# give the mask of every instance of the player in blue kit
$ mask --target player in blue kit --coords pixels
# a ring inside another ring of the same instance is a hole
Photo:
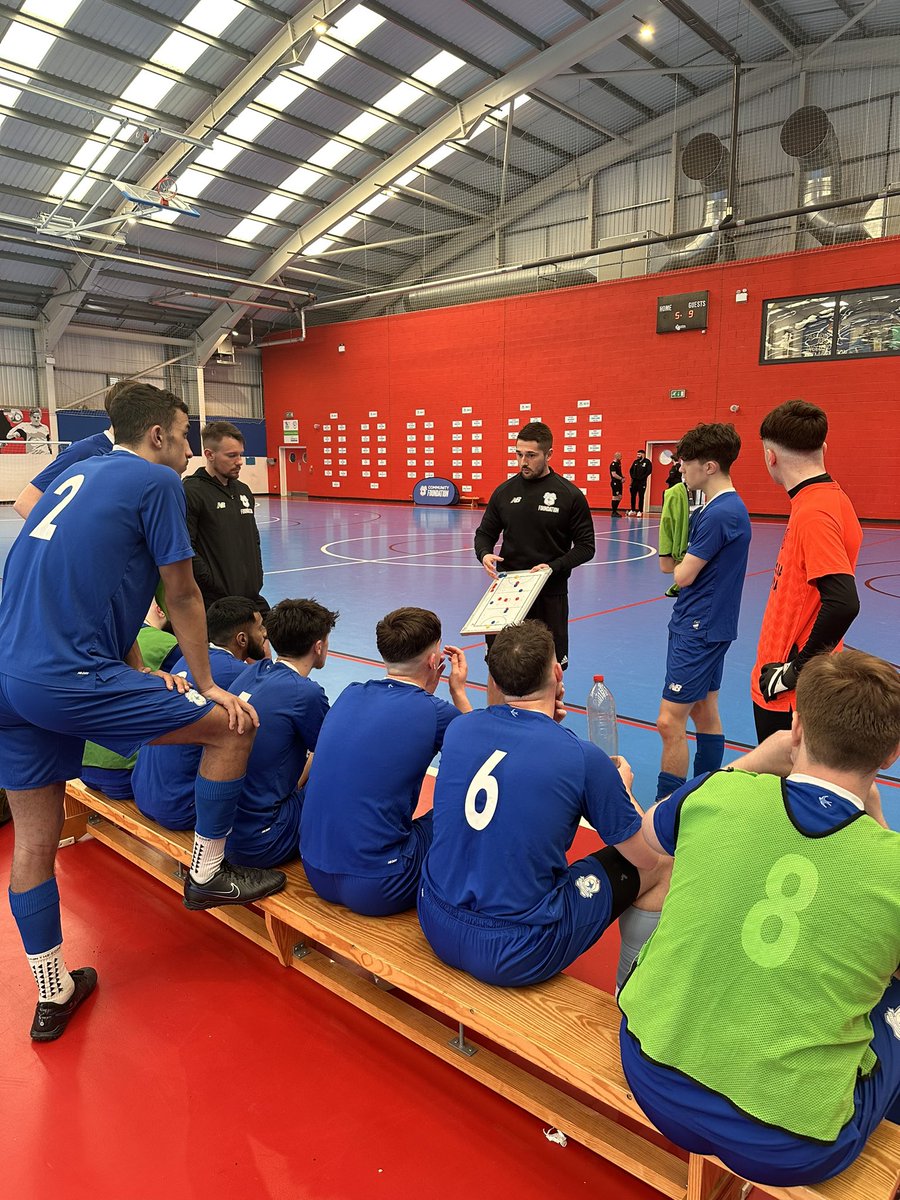
[[[631,770],[620,758],[620,771],[599,748],[561,726],[562,673],[549,630],[539,622],[528,621],[498,633],[487,658],[491,677],[490,706],[455,720],[446,733],[434,799],[434,839],[424,863],[417,909],[425,935],[440,959],[488,983],[516,987],[553,977],[597,941],[609,925],[640,900],[647,937],[658,915],[667,882],[659,858],[640,837],[642,815],[629,793]],[[607,846],[569,866],[565,858],[583,816],[593,825]],[[638,950],[633,930],[627,939],[632,948],[623,976]]]
[[[441,623],[433,611],[406,606],[389,613],[376,625],[376,644],[387,669],[387,678],[348,685],[329,712],[320,733],[303,803],[300,844],[304,867],[311,885],[321,897],[365,915],[382,916],[415,906],[423,858],[432,840],[432,812],[413,819],[426,769],[442,746],[447,727],[462,713],[472,711],[466,693],[467,663],[461,649],[441,644]],[[451,662],[449,685],[452,704],[434,695],[445,666],[445,653]]]
[[[63,450],[22,489],[14,504],[14,510],[25,520],[34,506],[55,480],[77,463],[95,456],[103,456],[111,453],[115,440],[112,428],[75,441]],[[132,384],[132,380],[120,380],[109,388],[104,399],[104,407],[108,415],[111,402],[119,392]]]
[[[308,676],[312,670],[323,668],[327,658],[329,635],[339,616],[311,599],[285,599],[266,614],[266,629],[278,661],[263,660],[244,669],[229,689],[243,700],[252,702],[260,717],[260,726],[247,769],[247,775],[227,845],[228,857],[241,865],[274,866],[297,856],[304,788],[320,730],[329,706],[325,691]]]
[[[0,620],[8,640],[0,675],[0,786],[6,788],[16,829],[10,884],[10,905],[40,992],[30,1036],[40,1042],[60,1037],[74,1012],[96,986],[96,973],[90,966],[70,973],[63,960],[59,897],[54,871],[67,780],[79,775],[85,740],[97,741],[126,756],[148,741],[201,743],[206,749],[196,789],[197,829],[183,898],[189,909],[248,902],[278,890],[285,882],[283,873],[236,870],[224,861],[224,845],[242,783],[256,718],[253,708],[214,685],[209,671],[205,615],[193,574],[180,475],[189,460],[187,406],[173,394],[135,383],[113,399],[110,414],[119,442],[111,454],[84,460],[65,473],[31,511],[6,560]],[[172,625],[196,683],[196,690],[165,673],[146,673],[130,665],[135,638],[161,575],[166,588]]]
[[[791,731],[779,731],[728,768],[693,780],[645,813],[643,829],[649,845],[673,857],[672,883],[660,923],[621,990],[621,1057],[628,1084],[647,1116],[664,1135],[691,1153],[718,1157],[741,1178],[782,1188],[815,1183],[841,1172],[855,1159],[882,1118],[900,1123],[900,895],[900,835],[886,828],[874,780],[900,753],[900,677],[892,664],[855,650],[814,655],[800,674]]]
[[[176,830],[194,829],[195,823],[195,789],[202,753],[199,745],[151,745],[143,746],[138,755],[131,781],[134,798],[140,811],[165,828]],[[209,643],[209,661],[212,678],[218,687],[227,690],[249,662],[261,660],[267,656],[266,629],[253,602],[242,597],[227,597],[212,603],[206,614]],[[194,686],[187,660],[182,657],[172,666],[172,673],[185,678]]]
[[[690,762],[686,732],[689,718],[695,723],[697,742],[694,775],[719,769],[724,756],[724,738],[717,700],[726,652],[736,636],[751,535],[749,512],[731,484],[730,470],[740,451],[741,440],[732,424],[699,424],[683,436],[674,453],[681,460],[683,481],[688,491],[703,490],[707,504],[690,516],[687,550],[680,562],[661,556],[660,569],[673,575],[679,590],[669,624],[666,676],[657,724],[663,744],[656,799],[664,798],[685,782]]]

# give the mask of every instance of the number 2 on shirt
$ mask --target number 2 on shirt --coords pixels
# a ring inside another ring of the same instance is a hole
[[[487,827],[495,813],[498,801],[499,786],[497,780],[490,772],[506,757],[507,752],[497,750],[493,752],[477,771],[468,788],[465,799],[465,814],[468,824],[474,829],[480,831]],[[485,802],[480,810],[476,805],[477,799],[481,792],[485,792]]]
[[[29,536],[41,540],[50,541],[57,530],[54,520],[72,501],[82,485],[85,477],[82,473],[68,478],[53,493],[64,497],[31,531]]]

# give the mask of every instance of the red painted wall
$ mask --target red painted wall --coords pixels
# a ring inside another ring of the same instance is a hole
[[[415,480],[429,473],[455,478],[463,494],[485,496],[511,472],[508,449],[518,428],[529,419],[544,419],[555,432],[554,467],[583,486],[593,507],[608,507],[608,461],[620,449],[627,465],[647,440],[675,438],[699,420],[733,420],[745,442],[733,478],[753,513],[786,513],[788,499],[766,474],[757,430],[764,414],[785,399],[800,397],[821,404],[829,414],[828,467],[852,497],[862,517],[900,520],[900,358],[758,365],[763,300],[900,282],[900,239],[890,239],[451,308],[312,328],[305,343],[263,349],[263,373],[269,454],[276,458],[286,412],[299,420],[300,443],[309,446],[311,495],[407,501]],[[656,296],[697,289],[710,290],[708,331],[662,335],[655,334]],[[669,400],[672,388],[686,388],[686,400]],[[748,289],[748,303],[735,303],[738,288]],[[278,468],[271,468],[270,483],[278,491]]]

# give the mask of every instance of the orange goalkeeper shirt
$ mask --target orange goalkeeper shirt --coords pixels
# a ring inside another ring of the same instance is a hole
[[[761,628],[756,660],[751,679],[752,698],[757,705],[773,711],[788,711],[794,706],[795,692],[786,692],[767,702],[762,698],[758,683],[761,668],[765,663],[790,661],[806,644],[821,608],[821,598],[814,581],[830,574],[854,575],[863,532],[850,501],[837,483],[823,474],[793,490],[789,521],[776,563],[772,585]]]

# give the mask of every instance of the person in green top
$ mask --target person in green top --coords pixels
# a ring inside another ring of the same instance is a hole
[[[854,649],[811,658],[800,678],[791,732],[781,730],[730,768],[694,779],[646,812],[643,836],[655,851],[674,856],[671,885],[659,923],[620,991],[622,1063],[630,1088],[650,1120],[669,1138],[693,1153],[717,1156],[736,1174],[760,1184],[785,1187],[821,1182],[848,1167],[882,1118],[900,1123],[900,837],[886,826],[874,781],[900,755],[900,675],[891,664]]]
[[[83,753],[81,778],[86,785],[96,789],[115,799],[133,799],[131,775],[137,755],[125,758],[95,743],[87,741]],[[154,598],[137,638],[137,644],[143,663],[143,669],[150,673],[165,672],[167,668],[175,663],[180,655],[176,637],[171,633],[166,613]]]
[[[687,550],[689,535],[689,501],[687,489],[683,482],[679,459],[673,459],[666,482],[660,519],[658,552],[660,569],[666,574],[672,574],[676,565],[682,561]],[[666,597],[673,598],[679,594],[679,586],[674,583],[664,593]]]

